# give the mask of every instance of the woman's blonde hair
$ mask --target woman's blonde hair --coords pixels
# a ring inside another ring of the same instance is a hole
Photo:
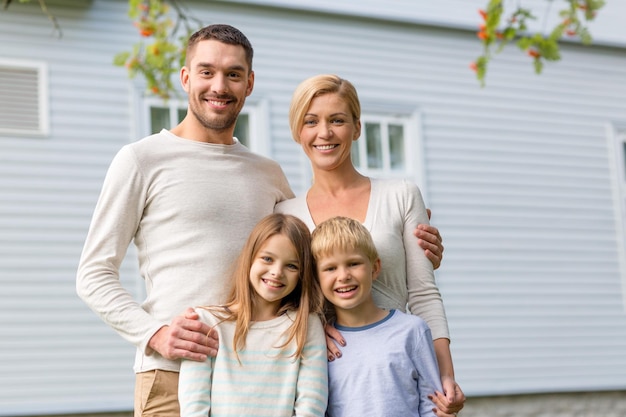
[[[301,357],[306,340],[308,328],[308,318],[311,313],[322,314],[323,298],[318,282],[315,276],[313,260],[311,252],[311,235],[307,226],[298,218],[291,215],[275,213],[265,217],[254,227],[235,264],[232,276],[234,284],[226,303],[219,308],[211,307],[205,307],[222,321],[235,321],[235,331],[233,341],[233,349],[236,353],[244,347],[248,332],[252,323],[252,314],[257,295],[250,281],[250,271],[255,258],[262,246],[272,237],[276,235],[283,235],[291,241],[298,256],[300,271],[299,279],[295,289],[287,296],[281,300],[280,314],[290,310],[295,312],[295,318],[288,330],[287,339],[279,348],[284,349],[292,340],[296,340],[297,347],[294,357]]]
[[[335,75],[329,74],[324,74],[311,77],[301,82],[294,92],[292,98],[289,111],[289,123],[293,139],[300,144],[300,132],[303,126],[305,116],[313,99],[319,96],[331,93],[338,94],[347,104],[352,117],[355,123],[360,119],[361,113],[361,107],[357,92],[352,83]]]

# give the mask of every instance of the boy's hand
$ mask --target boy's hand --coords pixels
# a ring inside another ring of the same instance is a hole
[[[455,416],[464,406],[466,398],[460,387],[453,378],[442,378],[443,392],[444,390],[445,394],[437,392],[429,396],[429,397],[436,407],[434,410],[435,414],[439,417],[448,417]]]
[[[148,344],[149,347],[157,352],[167,359],[173,360],[181,358],[203,362],[210,356],[215,357],[219,344],[217,332],[206,324],[199,321],[197,313],[193,309],[188,308],[183,315],[178,316],[173,319],[170,325],[162,327],[153,335]]]
[[[327,348],[328,361],[330,362],[334,360],[341,357],[341,352],[337,344],[345,347],[346,343],[341,334],[335,327],[330,324],[326,324],[325,328]]]

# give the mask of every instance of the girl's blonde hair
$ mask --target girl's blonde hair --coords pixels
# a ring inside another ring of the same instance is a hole
[[[252,314],[257,295],[250,281],[250,271],[256,255],[267,240],[276,235],[282,235],[288,238],[293,245],[298,256],[300,271],[299,279],[296,288],[287,296],[281,300],[280,314],[290,310],[295,312],[295,320],[289,328],[286,341],[279,348],[284,349],[292,340],[296,340],[297,347],[294,357],[301,357],[306,340],[308,328],[308,315],[312,313],[322,315],[323,297],[317,280],[315,276],[311,247],[311,235],[309,229],[301,220],[294,216],[279,213],[275,213],[265,217],[255,226],[234,265],[233,277],[234,285],[225,305],[219,308],[213,307],[203,307],[209,310],[220,319],[224,321],[235,321],[235,332],[233,340],[233,350],[236,352],[244,347],[248,332],[252,323]]]
[[[316,97],[331,93],[337,93],[347,104],[352,117],[355,123],[360,119],[361,113],[361,107],[357,92],[352,83],[335,75],[329,74],[323,74],[308,78],[301,83],[294,91],[289,111],[289,120],[292,136],[296,143],[300,143],[300,132],[304,124],[305,115],[309,108],[312,100]]]

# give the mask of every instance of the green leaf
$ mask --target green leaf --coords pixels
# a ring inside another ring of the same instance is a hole
[[[128,60],[130,56],[130,52],[122,52],[115,55],[113,60],[113,64],[116,66],[124,66]]]
[[[579,35],[582,43],[586,45],[591,44],[592,42],[592,37],[587,28],[583,28],[579,31]]]

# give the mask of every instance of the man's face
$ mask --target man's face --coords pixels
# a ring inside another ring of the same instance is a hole
[[[189,110],[195,117],[201,126],[208,130],[221,131],[233,129],[238,116],[245,102],[245,98],[251,94],[254,82],[254,74],[248,67],[244,50],[242,46],[225,44],[215,40],[206,40],[198,42],[188,58],[188,64],[181,70],[181,82],[189,97]]]

